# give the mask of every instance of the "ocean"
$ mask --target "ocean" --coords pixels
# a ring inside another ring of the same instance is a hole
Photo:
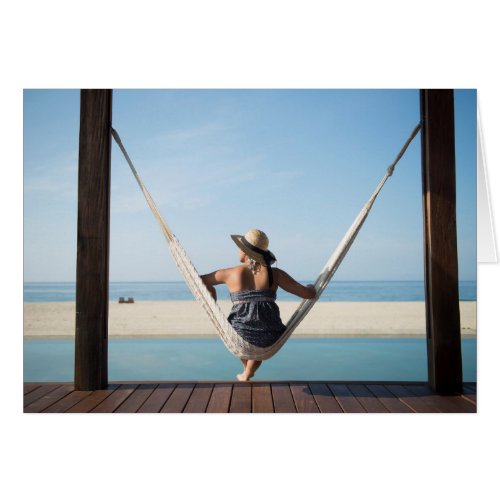
[[[338,281],[332,280],[319,300],[324,302],[335,301],[374,302],[425,301],[424,281]],[[179,281],[170,281],[168,282],[110,282],[109,297],[111,301],[117,301],[119,297],[133,297],[135,301],[184,300],[195,300],[185,282]],[[75,283],[41,283],[25,282],[24,287],[24,302],[62,302],[75,301]],[[461,281],[459,285],[459,300],[464,301],[476,301],[477,291],[477,281]],[[231,300],[226,286],[218,286],[217,290],[218,300]],[[279,289],[277,295],[279,301],[297,300],[296,296]],[[300,281],[305,286],[313,281]]]

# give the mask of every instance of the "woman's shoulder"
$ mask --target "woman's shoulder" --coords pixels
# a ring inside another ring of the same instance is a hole
[[[232,277],[232,278],[241,276],[247,269],[247,266],[243,265],[236,265],[238,266],[229,267],[221,270],[225,275],[227,279],[228,278]]]
[[[230,271],[236,273],[242,273],[248,270],[248,266],[244,264],[242,264],[235,266],[227,269]]]
[[[248,266],[242,265],[238,265],[231,267],[217,269],[219,270],[215,272],[231,273],[236,272],[242,272]]]
[[[202,276],[205,282],[212,284],[228,283],[228,281],[232,281],[241,275],[245,266],[236,266],[232,267],[226,268],[221,268],[211,273]]]
[[[277,267],[272,267],[273,276],[277,278],[283,275],[284,273],[286,276],[286,273],[281,269]]]

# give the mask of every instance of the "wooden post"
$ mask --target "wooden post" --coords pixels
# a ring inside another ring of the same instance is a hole
[[[75,358],[75,375],[74,384],[76,390],[95,390],[107,388],[108,382],[108,305],[110,180],[112,90],[81,90],[79,153],[78,193],[78,224],[77,247]]]
[[[453,90],[420,90],[420,96],[422,127],[421,133],[422,145],[422,177],[423,195],[425,284],[428,372],[429,384],[438,392],[449,392],[462,391],[461,337],[458,286],[458,268],[456,222],[455,148],[454,133],[454,99]]]

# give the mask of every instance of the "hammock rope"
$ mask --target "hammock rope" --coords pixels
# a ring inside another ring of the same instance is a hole
[[[200,303],[225,345],[234,355],[244,359],[264,360],[270,358],[279,350],[308,313],[324,291],[349,250],[365,221],[379,193],[393,172],[396,165],[403,156],[408,147],[421,128],[420,122],[414,129],[401,149],[393,163],[389,166],[383,178],[367,202],[363,207],[326,263],[314,284],[317,296],[313,299],[303,299],[296,310],[287,322],[286,329],[277,342],[268,347],[258,347],[243,340],[228,321],[224,313],[208,291],[195,267],[190,260],[182,246],[163,218],[156,204],[136,170],[116,130],[111,127],[111,134],[122,152],[149,206],[161,229],[168,244],[172,257],[196,300]]]

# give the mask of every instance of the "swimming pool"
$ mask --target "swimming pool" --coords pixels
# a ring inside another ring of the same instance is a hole
[[[299,338],[289,340],[283,348],[271,359],[263,363],[254,380],[302,380],[427,381],[427,359],[425,338],[359,338],[307,339]],[[240,361],[230,353],[219,339],[164,339],[110,339],[109,344],[109,380],[186,380],[233,380],[242,368]],[[24,381],[74,381],[74,340],[24,340]],[[476,338],[462,338],[463,381],[476,382]]]

